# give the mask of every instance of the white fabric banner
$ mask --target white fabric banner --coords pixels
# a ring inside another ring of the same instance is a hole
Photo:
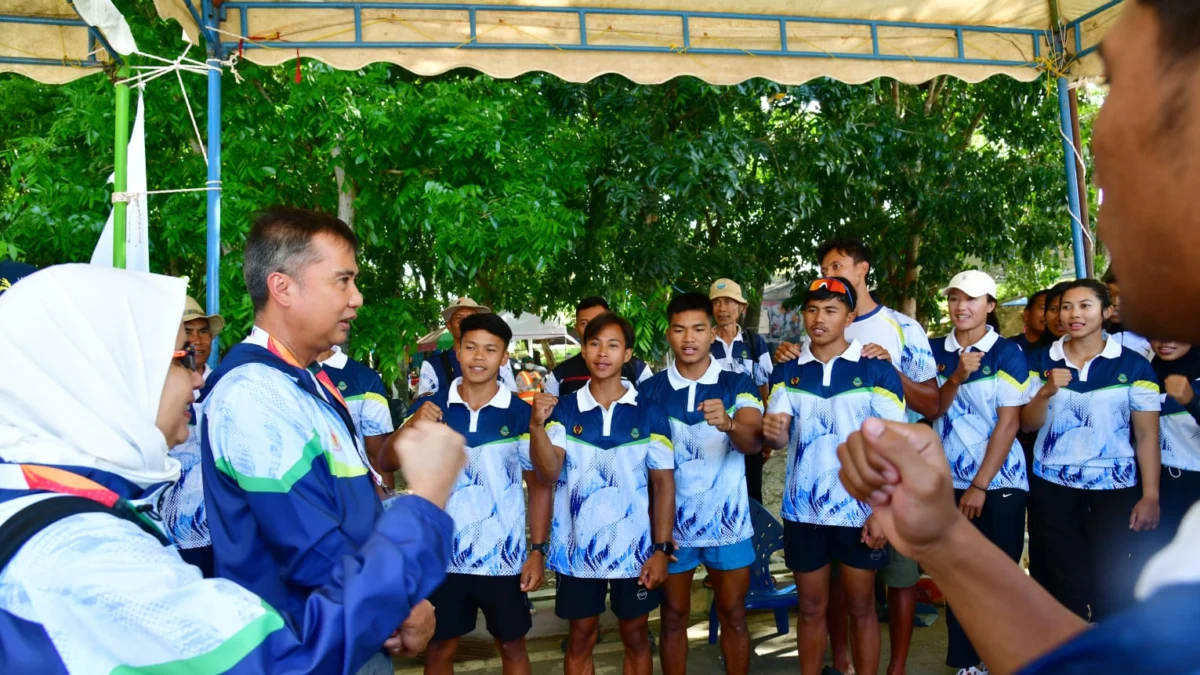
[[[147,182],[144,123],[144,107],[143,94],[139,88],[136,114],[129,140],[127,158],[127,193],[131,195],[127,204],[126,215],[126,265],[128,270],[149,272],[149,254]],[[113,233],[114,223],[113,214],[111,211],[91,259],[91,264],[109,267],[113,266]],[[111,175],[108,182],[113,183]]]

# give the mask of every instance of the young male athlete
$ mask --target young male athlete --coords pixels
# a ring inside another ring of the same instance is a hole
[[[754,561],[753,536],[743,457],[762,449],[761,423],[762,407],[756,385],[747,375],[726,370],[709,351],[714,343],[713,304],[703,293],[684,293],[669,303],[667,338],[676,359],[670,367],[639,386],[642,399],[660,409],[669,422],[675,457],[676,512],[674,533],[676,561],[669,565],[670,576],[665,584],[660,652],[663,672],[668,675],[686,673],[687,631],[691,609],[692,580],[696,569],[702,561],[712,581],[721,628],[721,647],[727,674],[748,674],[750,645],[745,616],[745,599],[749,586],[749,567]]]
[[[837,447],[871,417],[901,421],[905,419],[904,393],[899,374],[885,361],[865,357],[861,342],[846,340],[845,332],[855,319],[855,292],[845,278],[821,278],[810,284],[803,310],[808,338],[798,359],[778,364],[772,376],[772,391],[763,422],[764,440],[774,448],[787,447],[788,463],[783,508],[786,565],[794,572],[799,598],[798,645],[802,675],[817,675],[821,671],[828,634],[826,615],[830,594],[831,562],[836,560],[850,620],[853,661],[857,673],[877,673],[880,653],[880,638],[874,602],[875,573],[887,565],[886,541],[866,504],[851,497],[839,481]]]
[[[575,392],[586,385],[591,376],[582,352],[563,361],[548,374],[543,385],[543,391],[553,396],[565,396]],[[575,322],[575,331],[581,340],[585,334],[588,323],[593,319],[610,311],[609,303],[603,298],[598,296],[591,296],[580,300],[576,307]],[[621,367],[621,376],[636,386],[651,377],[653,373],[646,363],[636,358],[632,358]]]
[[[595,672],[591,654],[599,636],[599,619],[609,595],[625,650],[624,672],[630,675],[650,675],[653,661],[647,625],[648,613],[660,604],[660,587],[668,574],[668,561],[674,551],[672,540],[675,495],[674,460],[669,426],[658,410],[641,400],[636,389],[621,377],[621,368],[631,357],[633,328],[624,318],[604,313],[590,321],[585,332],[583,354],[591,375],[588,385],[561,400],[543,392],[536,397],[530,427],[531,458],[539,480],[555,486],[553,525],[548,556],[549,567],[557,573],[556,615],[570,622],[564,672],[569,675]],[[647,487],[652,482],[654,501],[650,500]]]
[[[532,672],[524,638],[532,624],[526,593],[540,587],[544,572],[544,547],[549,531],[551,489],[535,480],[529,456],[529,422],[532,408],[497,380],[498,370],[508,364],[508,347],[513,333],[504,320],[493,313],[477,313],[462,320],[457,355],[463,375],[425,400],[409,420],[442,421],[466,438],[468,461],[445,507],[455,522],[454,549],[443,584],[429,597],[435,608],[436,628],[426,656],[425,671],[428,675],[453,673],[453,658],[461,637],[474,630],[480,609],[484,613],[487,629],[496,641],[505,675],[525,675]],[[527,556],[525,543],[525,501],[521,485],[523,477],[529,488],[530,531],[534,541]]]

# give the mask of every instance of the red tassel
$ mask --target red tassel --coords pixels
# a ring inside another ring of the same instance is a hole
[[[295,83],[299,85],[302,81],[301,68],[300,54],[297,48],[296,55],[297,53],[297,58],[295,76]]]
[[[238,55],[241,59],[244,55],[244,40],[241,39],[239,40]]]

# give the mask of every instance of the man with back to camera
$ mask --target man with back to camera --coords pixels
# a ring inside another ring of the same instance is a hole
[[[978,533],[954,506],[948,465],[933,430],[908,425],[868,423],[839,448],[843,481],[853,495],[870,501],[892,543],[920,560],[954,606],[973,644],[994,673],[1062,674],[1105,673],[1195,673],[1200,654],[1195,628],[1200,620],[1200,507],[1189,510],[1174,541],[1150,561],[1138,579],[1137,593],[1140,603],[1092,627],[1059,603]],[[1111,87],[1094,127],[1093,151],[1096,162],[1096,183],[1105,193],[1099,220],[1099,235],[1113,255],[1113,268],[1121,281],[1123,324],[1152,339],[1200,343],[1200,315],[1177,310],[1200,303],[1200,279],[1190,273],[1200,262],[1200,211],[1193,207],[1200,174],[1200,4],[1190,0],[1135,0],[1124,3],[1121,17],[1113,23],[1100,49]]]
[[[591,375],[586,365],[581,348],[580,353],[564,361],[554,368],[544,381],[543,391],[553,396],[562,397],[575,392],[587,384]],[[587,324],[596,317],[609,311],[609,305],[603,297],[591,296],[580,301],[577,305],[575,319],[575,332],[582,343]],[[646,363],[636,358],[631,358],[622,368],[622,378],[636,386],[651,377],[653,373]]]
[[[870,293],[867,281],[871,268],[871,251],[861,240],[849,238],[826,241],[816,250],[822,277],[840,276],[849,280],[856,297],[857,318],[846,331],[846,338],[863,344],[862,357],[886,359],[900,372],[910,421],[935,416],[939,405],[939,391],[936,381],[936,365],[927,336],[919,324],[910,317],[876,302]],[[889,631],[891,646],[887,675],[904,675],[915,617],[917,592],[916,588],[920,575],[918,563],[890,549],[888,567],[879,573],[879,578],[888,588]],[[830,632],[835,648],[835,666],[841,671],[849,662],[845,654],[846,642],[841,638],[847,620],[842,597],[836,583],[830,602]],[[776,353],[776,362],[799,358],[799,346],[783,342]]]

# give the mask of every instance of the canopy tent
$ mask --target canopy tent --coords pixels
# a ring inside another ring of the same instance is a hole
[[[177,20],[191,40],[204,39],[208,50],[208,312],[219,311],[221,61],[230,54],[267,66],[302,57],[316,58],[339,69],[357,69],[372,62],[390,62],[427,76],[466,66],[501,78],[542,70],[573,82],[612,72],[641,83],[656,83],[687,74],[720,85],[760,77],[793,85],[824,76],[855,84],[884,76],[915,84],[946,73],[972,82],[999,74],[1030,82],[1045,71],[1057,76],[1063,124],[1061,129],[1077,274],[1085,276],[1077,168],[1068,103],[1069,82],[1100,74],[1096,46],[1122,9],[1123,0],[744,0],[731,12],[727,0],[423,0],[419,2],[320,0],[154,0],[160,16]],[[17,72],[45,82],[65,82],[98,70],[105,56],[95,50],[95,35],[61,0],[0,0],[0,71]]]

